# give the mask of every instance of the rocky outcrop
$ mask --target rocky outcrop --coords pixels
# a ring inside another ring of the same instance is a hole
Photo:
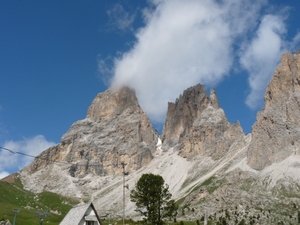
[[[215,108],[210,104],[203,112],[201,116],[195,120],[193,124],[191,133],[187,134],[183,139],[181,143],[180,150],[180,155],[184,157],[191,158],[197,155],[201,155],[210,156],[214,160],[222,158],[230,149],[234,142],[242,141],[244,134],[240,125],[238,121],[236,124],[230,124],[227,120],[223,110],[220,108]]]
[[[184,91],[182,95],[173,103],[169,102],[168,107],[167,114],[162,136],[162,141],[165,148],[172,147],[176,146],[185,134],[190,133],[192,126],[193,122],[197,117],[201,115],[202,111],[206,108],[209,102],[209,99],[206,93],[204,85],[199,84],[198,85],[191,87]]]
[[[256,122],[253,127],[252,132],[253,137],[248,150],[248,165],[255,169],[260,170],[276,162],[280,162],[292,154],[300,154],[298,149],[300,144],[299,138],[300,134],[300,53],[287,53],[282,56],[281,62],[277,68],[266,90],[264,98],[265,105],[262,111],[258,113]]]
[[[233,125],[228,122],[223,110],[220,108],[215,91],[211,89],[210,97],[208,97],[204,86],[199,84],[188,89],[177,99],[175,103],[169,103],[166,121],[162,138],[163,144],[163,148],[176,147],[179,151],[181,156],[190,158],[196,155],[202,155],[209,156],[215,160],[221,158],[230,148],[235,141],[240,140],[245,136],[239,123]]]
[[[3,218],[0,222],[0,225],[11,225],[10,221],[8,220],[3,220]]]
[[[96,175],[104,176],[106,175],[121,174],[122,168],[121,163],[125,161],[128,170],[134,171],[144,166],[152,160],[158,139],[158,135],[152,126],[147,116],[142,110],[139,105],[134,90],[124,87],[117,91],[107,90],[106,92],[98,94],[89,108],[86,119],[75,122],[66,134],[62,138],[60,144],[49,149],[43,152],[39,157],[47,161],[36,159],[26,170],[33,172],[37,171],[47,166],[52,161],[63,161],[73,163],[69,170],[70,175],[74,177],[83,176],[90,173]]]

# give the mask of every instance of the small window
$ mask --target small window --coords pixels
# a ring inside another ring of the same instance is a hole
[[[95,225],[97,224],[93,221],[86,221],[86,225]]]

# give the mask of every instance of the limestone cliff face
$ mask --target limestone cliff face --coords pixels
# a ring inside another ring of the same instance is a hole
[[[205,91],[205,87],[199,84],[198,85],[191,87],[184,91],[183,95],[181,95],[174,103],[168,102],[168,109],[165,123],[162,136],[162,141],[164,144],[164,146],[172,147],[178,144],[179,140],[181,140],[183,135],[186,133],[190,133],[193,121],[196,119],[207,106],[209,102],[209,99]]]
[[[179,150],[180,155],[186,158],[191,158],[196,155],[205,155],[210,157],[215,160],[221,158],[230,148],[233,143],[243,138],[244,134],[239,123],[233,125],[228,122],[223,110],[220,108],[215,91],[212,90],[209,98],[207,95],[204,87],[199,84],[184,91],[183,95],[178,98],[175,103],[169,103],[167,117],[162,138],[164,148],[174,147]]]
[[[188,205],[195,210],[187,210],[181,219],[194,221],[203,216],[203,212],[223,218],[225,210],[235,213],[235,220],[237,215],[240,222],[244,216],[248,225],[254,216],[258,224],[274,224],[274,221],[286,221],[294,225],[297,209],[294,205],[300,205],[300,199],[289,196],[299,196],[300,175],[299,171],[300,159],[300,52],[293,54],[285,53],[266,91],[264,108],[258,115],[252,134],[244,135],[239,123],[230,125],[213,89],[208,97],[203,86],[199,84],[189,88],[173,103],[169,103],[161,144],[156,133],[146,115],[141,109],[133,90],[125,87],[117,91],[109,90],[99,94],[92,103],[85,119],[75,122],[61,139],[61,143],[41,153],[33,163],[19,173],[24,188],[34,192],[49,191],[69,197],[74,197],[84,201],[92,201],[102,215],[111,215],[121,219],[123,210],[123,181],[121,161],[127,163],[126,168],[130,173],[125,182],[132,188],[144,173],[155,173],[163,176],[175,200],[185,199],[180,208]],[[130,191],[126,191],[126,217],[135,218],[135,205],[130,200]],[[229,224],[237,224],[232,220]]]
[[[50,160],[71,162],[76,164],[69,168],[70,175],[74,177],[83,176],[89,173],[102,176],[107,175],[120,174],[122,169],[121,162],[125,161],[127,170],[135,171],[150,162],[156,149],[158,135],[152,126],[147,116],[142,110],[139,105],[134,91],[126,87],[117,91],[107,90],[106,92],[98,94],[89,108],[86,119],[75,122],[66,134],[61,139],[60,144],[47,150],[40,155],[40,158],[44,158]],[[33,172],[45,167],[48,161],[37,160],[27,168]]]
[[[262,111],[257,114],[257,122],[253,125],[252,133],[253,137],[248,150],[248,165],[255,169],[260,170],[276,162],[280,162],[292,154],[295,154],[300,144],[299,140],[300,132],[300,52],[293,54],[287,53],[282,56],[281,62],[277,68],[266,90],[264,98],[265,102],[265,105]]]
[[[244,134],[240,125],[238,122],[235,124],[230,124],[227,120],[223,110],[220,108],[215,108],[210,104],[203,112],[201,116],[194,121],[192,126],[191,133],[187,134],[183,139],[180,146],[180,154],[184,157],[191,158],[197,155],[201,155],[210,156],[213,160],[217,160],[223,157],[227,153],[234,142],[240,141],[244,138]]]

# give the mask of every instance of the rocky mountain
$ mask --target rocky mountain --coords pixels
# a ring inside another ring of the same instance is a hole
[[[282,55],[281,63],[277,68],[271,81],[267,87],[266,92],[264,97],[265,103],[264,109],[257,115],[257,120],[253,127],[252,131],[253,139],[249,147],[248,154],[248,163],[253,169],[261,170],[273,163],[281,162],[282,161],[291,155],[297,153],[299,144],[300,128],[300,54],[287,54]]]
[[[171,192],[180,205],[179,217],[186,220],[198,220],[206,213],[216,220],[227,218],[228,224],[235,224],[243,220],[248,224],[274,224],[280,221],[286,221],[282,224],[295,224],[300,205],[300,157],[298,136],[300,131],[300,53],[287,53],[282,56],[282,60],[266,90],[264,108],[259,112],[251,134],[244,135],[239,123],[230,124],[218,102],[216,93],[212,89],[208,97],[205,87],[199,84],[185,90],[174,103],[168,103],[168,110],[162,136],[160,137],[139,105],[134,91],[126,87],[116,90],[107,90],[96,97],[88,110],[86,118],[74,123],[58,145],[46,150],[30,165],[20,172],[20,177],[25,188],[35,192],[46,190],[85,201],[92,200],[100,215],[122,216],[123,189],[122,162],[129,172],[125,182],[131,189],[143,173],[156,173],[163,176]],[[130,191],[126,191],[126,216],[133,218],[137,217],[133,204],[129,200]]]
[[[128,170],[134,171],[144,166],[152,160],[152,155],[156,150],[156,144],[159,136],[152,126],[147,116],[142,110],[139,105],[134,91],[125,87],[118,91],[109,90],[98,95],[93,101],[88,110],[86,119],[75,122],[66,134],[61,139],[60,144],[47,150],[40,155],[41,158],[48,160],[36,160],[26,169],[33,173],[49,165],[49,160],[54,161],[61,161],[75,163],[69,170],[71,177],[82,177],[90,173],[96,175],[103,176],[108,175],[121,174],[120,163],[126,161]]]
[[[175,148],[179,150],[179,155],[185,158],[192,158],[196,155],[204,155],[209,156],[214,160],[219,159],[227,153],[233,143],[238,140],[243,139],[244,135],[239,123],[233,125],[228,122],[224,112],[219,105],[215,91],[212,89],[209,97],[208,97],[204,86],[199,84],[189,88],[177,99],[175,103],[168,103],[168,107],[167,116],[162,137],[163,149],[167,149],[174,146]]]
[[[162,136],[162,140],[166,147],[167,148],[175,146],[179,144],[183,137],[184,133],[190,133],[192,128],[192,123],[202,112],[208,105],[210,100],[206,93],[205,87],[199,83],[197,86],[191,87],[184,91],[183,95],[178,98],[175,103],[169,102],[168,105],[168,109],[165,123]]]

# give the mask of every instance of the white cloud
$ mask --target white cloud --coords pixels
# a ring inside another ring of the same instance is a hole
[[[24,138],[23,140],[17,141],[7,141],[5,142],[3,147],[13,151],[14,152],[21,152],[28,155],[35,156],[39,155],[41,152],[49,148],[50,147],[55,145],[55,143],[50,141],[47,141],[43,135],[38,135],[32,138]],[[14,154],[9,151],[6,151],[2,149],[0,152],[0,173],[4,173],[2,174],[8,173],[5,171],[15,170],[19,170],[30,164],[34,159],[34,158],[18,154]]]
[[[249,95],[247,96],[246,103],[250,108],[255,109],[262,105],[263,99],[263,95],[267,84],[272,76],[277,65],[280,59],[281,54],[286,50],[287,44],[283,37],[286,32],[286,28],[284,22],[284,18],[280,16],[271,15],[264,16],[258,29],[256,35],[248,46],[242,54],[240,61],[243,67],[248,71],[249,75],[248,79],[251,91]]]
[[[112,87],[118,87],[122,85],[126,85],[135,89],[141,106],[152,120],[156,122],[163,122],[166,112],[168,101],[174,101],[182,91],[190,86],[200,83],[210,86],[215,85],[227,75],[230,70],[234,60],[233,47],[240,35],[245,34],[253,29],[257,23],[256,18],[261,7],[266,1],[230,0],[221,1],[205,0],[188,0],[184,1],[180,0],[152,0],[153,8],[144,10],[145,22],[145,27],[141,28],[136,34],[136,42],[130,51],[124,53],[119,57],[115,58],[114,63],[114,76],[112,82]]]
[[[265,88],[279,61],[281,54],[288,49],[293,50],[300,44],[300,34],[298,33],[290,43],[286,39],[286,29],[285,20],[289,8],[284,8],[275,14],[262,15],[265,6],[270,6],[266,11],[274,11],[274,7],[267,4],[268,0],[185,0],[148,0],[152,4],[143,11],[145,26],[135,32],[136,40],[129,51],[117,55],[112,61],[113,66],[109,65],[106,60],[99,59],[99,69],[102,73],[111,75],[111,87],[116,88],[125,85],[135,89],[140,104],[152,121],[162,123],[165,117],[167,108],[167,102],[174,101],[185,89],[198,83],[204,84],[208,87],[216,86],[222,79],[233,71],[241,71],[238,67],[242,67],[249,75],[248,79],[250,90],[245,103],[254,110],[261,106]]]
[[[135,17],[135,15],[131,15],[127,12],[126,11],[123,6],[119,4],[115,4],[111,9],[107,11],[107,13],[110,19],[109,24],[110,26],[115,27],[121,31],[132,30],[132,25],[134,21]]]
[[[1,171],[3,172],[0,172],[0,179],[1,179],[9,175],[9,173],[5,171]]]

